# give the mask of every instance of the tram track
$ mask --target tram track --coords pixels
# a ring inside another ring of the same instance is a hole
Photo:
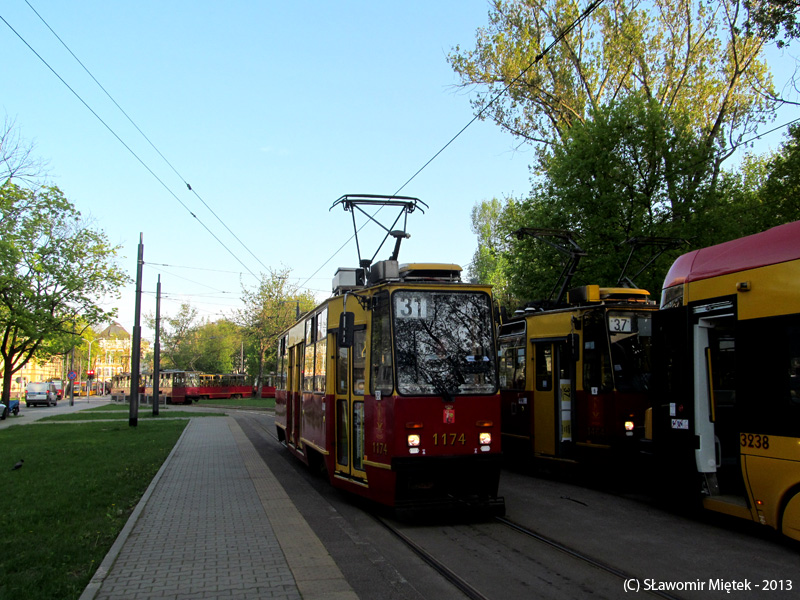
[[[492,600],[482,593],[472,585],[465,579],[453,571],[442,562],[438,560],[435,556],[416,543],[397,528],[381,517],[373,514],[373,518],[390,532],[427,564],[437,573],[449,582],[460,591],[472,600]]]
[[[373,518],[391,533],[428,565],[470,599],[475,600],[492,600],[489,596],[485,595],[466,579],[454,571],[441,561],[433,554],[417,543],[389,521],[378,515],[372,514]],[[612,566],[528,528],[505,517],[495,517],[494,522],[500,524],[509,529],[565,554],[578,561],[600,570],[620,580],[620,587],[624,586],[625,582],[636,581],[637,577],[621,569]],[[666,600],[683,600],[679,597],[659,590],[643,590],[643,593]]]
[[[439,557],[444,555],[441,551],[437,553],[429,551],[424,545],[405,532],[403,527],[395,524],[391,520],[374,512],[367,510],[371,518],[430,568],[435,573],[456,590],[471,600],[493,600],[481,591],[469,579],[469,575],[463,576]],[[531,529],[507,517],[495,517],[493,520],[477,525],[467,523],[453,526],[453,531],[460,527],[472,527],[501,525],[504,529],[515,533],[555,551],[562,553],[584,565],[598,570],[618,581],[619,588],[624,588],[625,582],[637,580],[637,576],[602,561],[552,538]],[[252,419],[251,423],[266,436],[277,441],[276,433],[260,419]],[[683,600],[662,590],[641,590],[650,597],[656,597],[665,600]],[[506,543],[506,548],[517,548],[521,544]],[[449,562],[452,566],[452,557],[451,553]]]
[[[495,521],[517,532],[549,546],[566,554],[576,559],[617,577],[623,582],[637,580],[637,577],[620,569],[616,568],[590,556],[530,529],[505,517],[495,517]],[[645,590],[645,592],[665,600],[682,600],[678,597],[658,590]]]

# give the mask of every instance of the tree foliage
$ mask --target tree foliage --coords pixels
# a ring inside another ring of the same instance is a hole
[[[505,267],[507,244],[501,222],[504,208],[503,202],[496,198],[478,204],[473,207],[471,222],[472,232],[478,237],[478,247],[468,268],[468,277],[472,280],[492,285],[495,298],[503,304],[508,304],[508,284]]]
[[[183,303],[175,316],[166,315],[161,318],[159,333],[159,343],[161,351],[161,369],[172,369],[216,373],[243,372],[242,357],[243,332],[235,323],[226,319],[211,321],[199,319],[197,310],[188,303]],[[151,327],[155,327],[155,319],[151,314],[148,318]]]
[[[115,310],[106,311],[100,301],[119,297],[118,289],[130,279],[116,263],[117,247],[111,246],[103,232],[94,228],[56,186],[30,190],[20,187],[8,179],[0,188],[0,354],[3,360],[3,399],[7,400],[10,394],[12,376],[33,358],[44,360],[55,354],[64,352],[74,344],[74,335],[83,333],[72,328],[79,319],[88,326],[104,323],[115,315]]]
[[[575,0],[494,0],[488,27],[478,30],[475,50],[454,49],[448,59],[464,85],[478,87],[474,108],[514,135],[531,142],[549,146],[565,140],[572,125],[585,122],[595,112],[634,93],[641,94],[662,106],[666,114],[686,117],[699,140],[718,150],[714,157],[715,170],[746,137],[773,112],[775,104],[771,77],[762,56],[763,39],[743,32],[747,12],[737,0],[722,0],[712,3],[701,0],[657,0],[650,2],[607,0],[568,34],[559,36],[580,15],[581,5]],[[543,59],[535,63],[537,54],[554,39],[560,39]],[[495,103],[490,100],[509,86]]]
[[[749,30],[755,31],[764,38],[777,40],[778,46],[782,47],[789,44],[791,39],[800,37],[800,22],[797,15],[800,11],[800,0],[747,0],[746,5],[750,13],[750,19],[748,23]]]
[[[747,156],[738,170],[724,171],[712,187],[710,170],[696,182],[684,175],[697,169],[692,162],[703,155],[703,147],[678,124],[666,118],[659,107],[630,98],[600,113],[585,124],[573,127],[563,145],[554,151],[546,166],[547,177],[541,178],[529,199],[508,201],[496,219],[494,245],[505,239],[505,252],[482,277],[507,280],[511,301],[503,304],[511,309],[526,301],[548,297],[559,276],[565,258],[546,244],[531,238],[516,239],[511,233],[522,227],[565,229],[578,233],[578,243],[589,254],[581,260],[573,285],[596,284],[616,285],[631,248],[624,242],[635,237],[685,238],[686,244],[670,249],[634,279],[636,284],[658,294],[666,270],[679,253],[758,232],[779,224],[800,219],[800,127],[794,125],[780,151],[768,157]],[[654,247],[643,246],[634,256],[628,276],[652,258]],[[488,211],[473,211],[473,214],[494,214],[497,206],[490,206]]]
[[[277,270],[270,269],[269,273],[263,274],[258,286],[254,288],[242,287],[242,299],[244,306],[236,313],[235,321],[244,331],[252,352],[250,356],[254,358],[254,373],[256,377],[259,395],[263,384],[265,374],[274,371],[278,334],[295,321],[299,313],[311,310],[317,304],[309,292],[301,293],[289,280],[290,269],[285,268]]]
[[[745,171],[725,171],[724,162],[772,115],[779,104],[763,54],[766,38],[747,26],[749,14],[743,0],[655,0],[651,2],[608,0],[576,25],[582,7],[575,0],[493,0],[488,26],[478,31],[474,50],[454,49],[448,59],[464,85],[477,87],[474,109],[537,149],[532,193],[526,199],[509,199],[499,211],[495,199],[473,209],[473,228],[480,241],[472,267],[481,282],[500,282],[508,303],[549,297],[565,259],[548,245],[532,239],[517,240],[510,234],[520,227],[558,229],[572,231],[587,254],[573,284],[615,285],[631,250],[624,243],[632,238],[686,238],[695,248],[746,234],[772,221],[759,187],[768,179],[766,162],[748,158]],[[680,250],[671,250],[635,281],[657,292],[666,266]],[[644,247],[633,257],[635,270],[651,258],[654,247]],[[782,218],[794,213],[789,199]],[[539,53],[552,42],[552,48],[542,57]]]

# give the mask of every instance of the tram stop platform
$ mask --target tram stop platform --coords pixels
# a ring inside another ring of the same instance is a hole
[[[353,600],[357,597],[338,567],[234,419],[230,417],[191,419],[179,440],[140,501],[120,534],[81,596],[81,600],[206,599],[330,599]]]

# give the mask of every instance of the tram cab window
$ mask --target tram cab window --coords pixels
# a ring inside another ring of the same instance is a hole
[[[614,386],[618,391],[633,392],[645,392],[649,389],[651,374],[652,315],[648,313],[643,314],[626,311],[609,311],[608,316],[608,326],[611,360],[613,370]]]
[[[596,390],[600,393],[612,391],[614,384],[607,329],[605,319],[605,313],[601,311],[593,311],[585,314],[583,318],[583,387],[588,390]]]

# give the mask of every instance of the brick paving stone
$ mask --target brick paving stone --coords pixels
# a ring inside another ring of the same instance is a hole
[[[281,547],[245,464],[227,418],[196,418],[191,420],[186,431],[168,460],[112,566],[101,583],[82,597],[97,600],[167,598],[222,598],[299,600],[301,596]]]

